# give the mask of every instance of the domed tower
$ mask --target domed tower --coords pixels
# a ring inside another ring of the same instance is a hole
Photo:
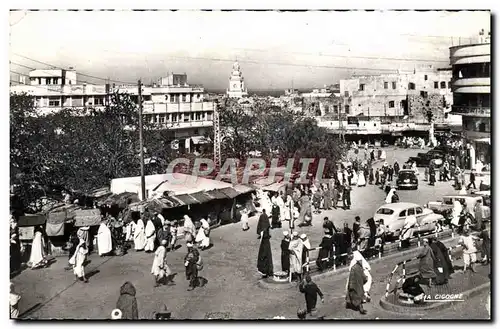
[[[245,87],[244,78],[242,77],[242,73],[240,69],[240,66],[238,62],[234,62],[231,75],[229,79],[229,89],[227,89],[227,95],[230,97],[237,98],[241,98],[248,95],[247,90]]]

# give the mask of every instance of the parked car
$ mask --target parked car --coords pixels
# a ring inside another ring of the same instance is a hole
[[[471,194],[467,195],[452,195],[444,196],[442,201],[434,201],[428,203],[427,207],[436,213],[445,215],[449,213],[453,208],[453,202],[456,200],[460,201],[465,200],[468,212],[474,215],[474,207],[478,200],[479,200],[482,206],[483,212],[483,217],[485,220],[489,220],[491,216],[491,211],[489,206],[485,205],[485,196],[478,194]]]
[[[378,208],[374,215],[374,219],[377,224],[382,219],[386,228],[386,233],[388,237],[398,238],[402,230],[407,217],[413,215],[416,217],[418,226],[414,228],[414,233],[417,233],[431,231],[435,229],[438,222],[445,220],[443,216],[435,213],[431,210],[418,205],[419,204],[404,202],[397,203],[386,204]]]
[[[398,176],[396,180],[396,184],[398,189],[407,188],[414,189],[418,189],[418,179],[416,175],[414,170],[410,169],[404,169],[399,171]]]

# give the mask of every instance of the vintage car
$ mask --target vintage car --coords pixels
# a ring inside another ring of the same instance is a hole
[[[432,150],[431,150],[426,153],[418,153],[416,157],[410,157],[409,161],[415,162],[418,167],[428,166],[431,162],[432,161],[433,162],[435,167],[438,168],[443,164],[443,161],[445,157],[445,153],[441,150],[438,150],[434,149]]]
[[[413,189],[418,189],[418,179],[414,170],[410,169],[403,169],[399,171],[398,176],[396,180],[397,188],[400,189],[406,188]]]
[[[396,238],[400,235],[406,219],[409,216],[413,215],[416,217],[418,226],[414,228],[414,234],[422,232],[431,231],[435,229],[438,222],[445,220],[443,216],[435,213],[431,210],[414,203],[402,202],[386,204],[378,208],[374,215],[374,219],[377,224],[382,219],[386,228],[386,234],[390,237]]]
[[[460,202],[465,201],[467,206],[468,213],[474,214],[474,207],[479,199],[483,209],[483,219],[488,220],[490,219],[491,215],[489,206],[485,205],[485,198],[486,196],[478,194],[468,194],[466,195],[452,195],[444,196],[442,201],[436,201],[428,203],[427,207],[436,213],[444,215],[448,214],[453,208],[453,203],[456,199]]]

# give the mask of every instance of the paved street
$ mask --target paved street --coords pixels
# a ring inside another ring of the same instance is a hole
[[[257,218],[251,218],[249,231],[243,233],[239,223],[216,228],[211,234],[213,248],[202,252],[205,267],[199,274],[208,280],[206,286],[187,292],[188,283],[185,279],[183,262],[185,247],[170,253],[167,258],[171,268],[177,274],[175,278],[176,285],[153,289],[153,280],[150,271],[154,255],[132,252],[122,257],[99,257],[94,254],[90,256],[91,263],[87,266],[87,273],[94,272],[87,283],[75,282],[72,272],[63,270],[68,259],[60,257],[50,268],[32,271],[26,270],[12,280],[21,294],[20,313],[33,309],[27,317],[42,319],[56,318],[93,319],[107,319],[118,300],[120,286],[127,280],[136,286],[140,319],[151,319],[154,312],[163,310],[165,304],[176,318],[202,319],[209,312],[229,312],[232,319],[272,318],[275,314],[293,318],[298,308],[304,303],[303,298],[295,289],[281,290],[270,290],[259,287],[257,282],[260,277],[256,270],[256,261],[259,245],[255,232]],[[333,318],[405,318],[411,317],[441,318],[447,315],[450,319],[487,317],[486,307],[478,306],[471,310],[460,304],[440,312],[439,315],[393,314],[379,308],[378,302],[385,289],[385,279],[397,260],[391,260],[374,265],[373,302],[367,306],[369,314],[365,317],[344,308],[345,275],[339,275],[338,280],[333,276],[321,279],[319,283],[327,294],[325,305]],[[338,227],[347,222],[351,225],[356,215],[360,215],[363,221],[372,216],[377,207],[383,203],[384,193],[377,187],[369,185],[363,188],[354,188],[352,195],[352,210],[345,211],[340,209],[321,213],[313,219],[314,226],[300,230],[309,235],[313,246],[317,246],[323,234],[320,223],[325,215],[330,217]],[[454,191],[450,183],[438,183],[434,188],[421,181],[418,191],[399,191],[401,201],[424,204]],[[387,160],[390,164],[396,159],[401,164],[421,150],[395,150],[391,148],[387,150]],[[271,242],[275,270],[279,270],[279,244],[282,237],[281,230],[273,230]],[[474,305],[484,305],[486,294],[472,298]]]

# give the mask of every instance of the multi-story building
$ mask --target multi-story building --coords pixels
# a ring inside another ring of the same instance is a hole
[[[340,94],[343,98],[343,105],[340,111],[348,116],[365,116],[371,118],[394,118],[408,116],[414,121],[426,121],[426,111],[431,109],[436,119],[444,117],[450,107],[452,101],[451,84],[451,71],[446,69],[435,70],[431,65],[416,67],[412,73],[404,73],[370,76],[361,76],[354,78],[340,81]]]
[[[229,79],[229,88],[226,92],[227,96],[233,98],[241,98],[248,95],[247,88],[246,90],[244,79],[241,72],[239,63],[235,62],[233,65],[233,69],[231,75]]]
[[[468,44],[456,46],[450,48],[450,60],[452,67],[453,76],[452,81],[453,101],[452,112],[462,116],[462,125],[465,137],[469,145],[469,153],[472,162],[469,166],[474,165],[478,159],[483,163],[491,163],[491,148],[490,144],[491,126],[491,98],[490,94],[491,72],[491,47],[489,33],[486,37],[484,31],[481,31],[478,40]]]
[[[190,149],[195,144],[206,142],[206,139],[200,138],[209,133],[213,125],[213,114],[217,103],[204,100],[204,88],[200,86],[188,85],[186,74],[175,74],[171,73],[167,77],[159,79],[158,83],[151,86],[142,87],[143,103],[143,112],[145,119],[161,128],[167,129],[172,133],[172,137],[180,142],[181,148],[185,146]],[[31,84],[11,86],[11,92],[25,92],[35,97],[35,106],[43,113],[49,113],[70,107],[83,108],[103,108],[109,104],[111,94],[117,91],[130,94],[133,100],[138,102],[138,87],[134,85],[123,85],[119,86],[107,84],[103,85],[92,85],[84,83],[77,83],[76,72],[71,70],[36,70],[29,73]]]

